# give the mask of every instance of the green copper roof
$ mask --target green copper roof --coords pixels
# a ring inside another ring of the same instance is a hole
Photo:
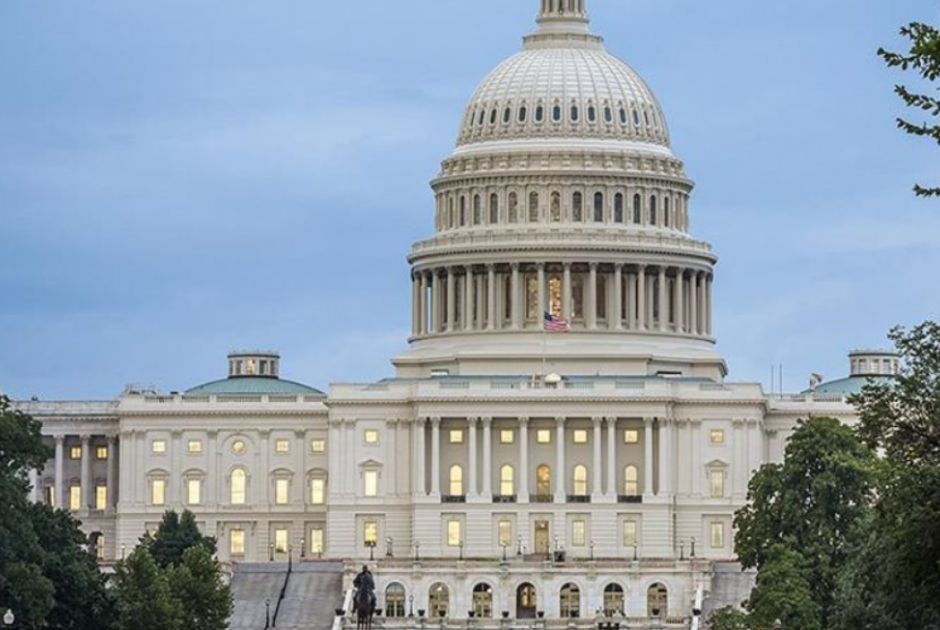
[[[319,390],[300,383],[276,378],[254,377],[236,377],[206,383],[185,391],[187,395],[215,395],[219,394],[232,395],[262,395],[266,394],[281,395],[317,395],[324,396],[325,394]]]
[[[863,387],[870,382],[874,384],[886,384],[892,382],[894,378],[887,376],[853,376],[820,384],[815,390],[802,392],[805,394],[813,393],[822,394],[839,394],[847,396],[861,393]]]

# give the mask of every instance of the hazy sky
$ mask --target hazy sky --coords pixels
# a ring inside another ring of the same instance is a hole
[[[518,50],[521,36],[532,29],[538,0],[81,0],[3,0],[0,4],[0,388],[17,397],[111,398],[132,381],[178,390],[224,376],[226,351],[240,346],[280,349],[283,375],[325,388],[330,382],[372,380],[392,374],[389,357],[402,348],[410,325],[409,246],[433,231],[433,201],[428,183],[453,145],[463,106],[479,81],[501,60]],[[901,75],[885,69],[874,53],[880,45],[898,45],[897,27],[914,19],[938,21],[937,3],[927,0],[588,0],[596,31],[651,84],[665,107],[675,148],[697,185],[691,209],[694,235],[711,241],[721,259],[716,276],[716,328],[734,380],[768,380],[770,364],[785,363],[788,389],[802,389],[811,370],[833,378],[847,373],[846,352],[857,346],[884,346],[887,328],[935,317],[940,311],[940,202],[914,199],[913,182],[938,183],[940,151],[896,131],[893,120],[902,110],[891,89]]]

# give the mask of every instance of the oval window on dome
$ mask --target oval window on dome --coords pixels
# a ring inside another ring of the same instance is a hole
[[[619,114],[621,125],[627,125],[628,120],[627,116],[627,112],[625,108],[621,107],[619,110]]]
[[[596,122],[596,108],[592,105],[590,105],[587,110],[588,116],[588,120],[591,124]]]
[[[494,125],[496,123],[497,117],[497,110],[495,107],[491,112],[489,121],[490,125]]]
[[[485,120],[485,109],[481,109],[479,113],[478,120],[478,125],[481,126],[484,124]]]
[[[543,122],[544,118],[544,106],[540,104],[536,107],[535,114],[535,122],[539,123]]]
[[[527,109],[524,105],[520,107],[518,114],[518,119],[519,123],[525,123],[527,118]]]
[[[611,124],[613,121],[613,114],[612,110],[609,106],[605,106],[604,111],[604,116],[606,124]]]
[[[508,124],[511,120],[511,108],[507,106],[504,110],[503,117],[503,122],[504,124]]]
[[[633,118],[635,125],[639,126],[640,122],[639,115],[637,111],[633,109]]]
[[[644,110],[644,115],[645,125],[648,127],[650,127],[650,122],[649,113],[645,111]]]
[[[557,104],[553,106],[552,113],[552,118],[554,122],[560,122],[562,117],[562,110],[561,106]]]
[[[580,114],[579,109],[577,105],[571,105],[570,117],[572,122],[578,122]]]

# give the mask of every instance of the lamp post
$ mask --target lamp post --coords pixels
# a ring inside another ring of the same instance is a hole
[[[690,556],[693,560],[696,556],[696,541],[695,537],[691,537],[691,551]]]
[[[3,615],[2,619],[4,626],[12,626],[15,621],[15,616],[12,610],[8,609]]]
[[[684,541],[685,540],[680,540],[679,544],[680,548],[680,561],[684,561],[685,560]]]
[[[122,543],[121,546],[121,559],[124,560],[126,559],[126,543]]]
[[[522,550],[522,537],[521,535],[517,537],[517,542],[518,546],[517,549],[517,553],[518,557],[523,555]]]
[[[374,562],[375,558],[374,557],[374,551],[377,545],[376,541],[372,540],[371,540],[367,542],[367,546],[369,547],[370,551],[370,562]]]
[[[595,542],[592,540],[590,543],[590,559],[593,561],[595,558]]]
[[[782,630],[783,626],[781,620],[777,619],[772,626],[773,630]]]
[[[459,543],[459,558],[461,561],[464,560],[464,542],[462,539]]]
[[[508,545],[506,541],[505,541],[501,544],[502,550],[502,560],[504,563],[508,561],[507,555]]]
[[[274,562],[275,547],[274,543],[270,543],[269,546],[269,562]]]
[[[293,545],[289,543],[288,548],[289,562],[289,566],[288,568],[289,572],[292,571],[292,563]]]
[[[634,541],[633,546],[633,551],[634,551],[633,555],[633,559],[634,561],[638,561],[638,543]]]
[[[270,598],[265,598],[266,617],[265,630],[270,629],[270,605],[271,601]]]
[[[414,559],[416,562],[420,561],[420,541],[415,540],[414,544],[414,548],[415,552]]]
[[[409,595],[409,599],[408,597],[409,603],[409,617],[412,618],[414,617],[414,595]]]
[[[305,537],[301,537],[300,553],[300,557],[301,559],[305,559],[306,555],[306,542]]]

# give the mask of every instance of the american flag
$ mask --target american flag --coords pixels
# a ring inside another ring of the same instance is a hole
[[[570,324],[568,320],[560,316],[555,316],[548,312],[544,312],[544,330],[550,332],[559,332],[566,333],[570,331]]]

